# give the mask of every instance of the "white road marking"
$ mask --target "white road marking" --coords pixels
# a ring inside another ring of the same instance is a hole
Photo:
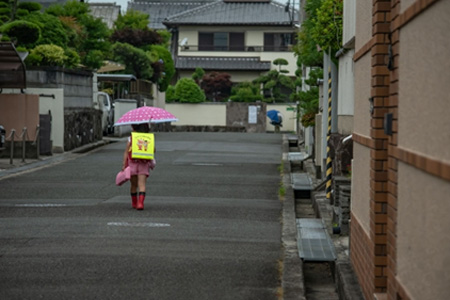
[[[152,223],[154,222],[146,223],[138,223],[120,222],[110,222],[106,224],[109,226],[113,226],[132,227],[169,227],[172,225],[165,223]]]
[[[65,204],[17,204],[14,206],[19,207],[61,207],[68,206]]]

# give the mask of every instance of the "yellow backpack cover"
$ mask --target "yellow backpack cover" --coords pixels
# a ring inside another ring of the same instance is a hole
[[[154,160],[154,147],[155,143],[154,138],[154,133],[146,133],[132,132],[131,140],[132,144],[131,151],[131,155],[132,159],[139,159]]]

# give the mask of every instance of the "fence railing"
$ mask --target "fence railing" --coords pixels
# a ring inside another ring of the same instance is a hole
[[[216,51],[239,52],[288,52],[292,51],[292,45],[280,46],[267,45],[265,46],[225,46],[205,45],[201,46],[197,45],[180,45],[180,51]]]
[[[14,162],[14,158],[15,148],[16,143],[22,143],[22,162],[26,162],[26,141],[29,140],[28,131],[27,127],[24,127],[20,136],[16,134],[16,130],[13,128],[10,133],[5,139],[5,141],[10,141],[10,162],[11,166]],[[39,159],[40,151],[40,140],[39,142],[40,126],[38,125],[37,124],[35,138],[31,145],[36,145],[36,155],[37,159]]]

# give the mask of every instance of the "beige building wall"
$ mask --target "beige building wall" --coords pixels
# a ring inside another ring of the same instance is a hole
[[[441,159],[450,162],[450,119],[449,115],[450,109],[450,86],[449,82],[450,76],[450,61],[449,57],[450,41],[450,1],[440,1],[412,21],[408,25],[401,29],[400,66],[401,78],[399,85],[400,102],[399,111],[399,126],[400,132],[398,138],[399,146],[435,158]]]
[[[177,117],[179,121],[172,124],[178,126],[184,125],[205,126],[226,126],[226,103],[213,103],[191,104],[166,103],[166,110],[168,111]]]
[[[356,51],[362,48],[372,37],[372,1],[362,0],[354,0],[357,2],[356,7],[356,17],[355,36],[356,34],[355,43],[355,47]]]
[[[354,119],[353,115],[338,115],[338,133],[342,135],[348,135],[352,134],[353,130],[353,125]]]
[[[226,126],[226,103],[206,103],[194,104],[166,103],[165,109],[175,115],[179,120],[178,122],[174,122],[173,125],[178,126],[186,125],[199,126]],[[288,131],[295,132],[296,128],[295,111],[287,111],[287,107],[294,107],[294,104],[267,104],[267,111],[274,109],[279,111],[284,115],[282,131]],[[266,129],[269,133],[274,131],[274,126],[270,124],[267,118]]]
[[[398,203],[397,236],[397,279],[404,287],[410,296],[417,300],[426,299],[446,300],[449,296],[450,273],[448,269],[450,262],[450,236],[448,232],[450,225],[450,219],[448,215],[450,211],[450,183],[421,171],[404,163],[399,163],[398,176]]]
[[[401,40],[399,67],[401,77],[399,81],[399,94],[398,147],[430,159],[450,163],[450,100],[450,86],[448,82],[450,75],[450,61],[448,57],[450,46],[449,32],[450,28],[450,1],[439,1],[411,21],[399,31]],[[426,173],[408,164],[400,162],[398,168],[398,207],[397,240],[397,279],[414,299],[448,299],[449,293],[450,273],[447,268],[450,263],[450,236],[448,232],[450,221],[448,214],[450,210],[450,182]],[[409,7],[414,1],[402,1],[402,11]]]
[[[354,131],[359,134],[365,136],[370,137],[370,121],[371,117],[370,112],[370,102],[369,102],[371,86],[371,59],[370,55],[366,55],[358,61],[355,65],[355,81],[354,88],[355,86],[354,105]]]
[[[370,232],[370,203],[369,199],[370,191],[370,149],[357,143],[353,143],[353,150],[354,154],[352,164],[352,191],[351,212],[357,217],[360,224],[368,236]]]
[[[353,130],[354,102],[355,102],[354,97],[355,90],[354,89],[354,62],[353,64],[354,49],[351,49],[339,58],[339,66],[338,97],[337,111],[338,117],[338,133],[345,135],[351,134]]]

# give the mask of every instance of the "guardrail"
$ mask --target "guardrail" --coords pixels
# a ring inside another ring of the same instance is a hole
[[[22,133],[18,136],[15,129],[11,129],[11,131],[9,135],[5,140],[6,141],[10,141],[10,164],[12,165],[14,161],[15,146],[16,142],[16,138],[18,138],[17,142],[21,142],[22,144],[22,162],[26,162],[25,157],[26,159],[26,144],[27,138],[29,138],[28,134],[28,130],[26,126],[22,129]],[[39,155],[40,141],[39,142],[40,127],[41,126],[37,125],[36,130],[35,140],[32,143],[32,145],[36,145],[36,154],[38,159],[39,159]]]

